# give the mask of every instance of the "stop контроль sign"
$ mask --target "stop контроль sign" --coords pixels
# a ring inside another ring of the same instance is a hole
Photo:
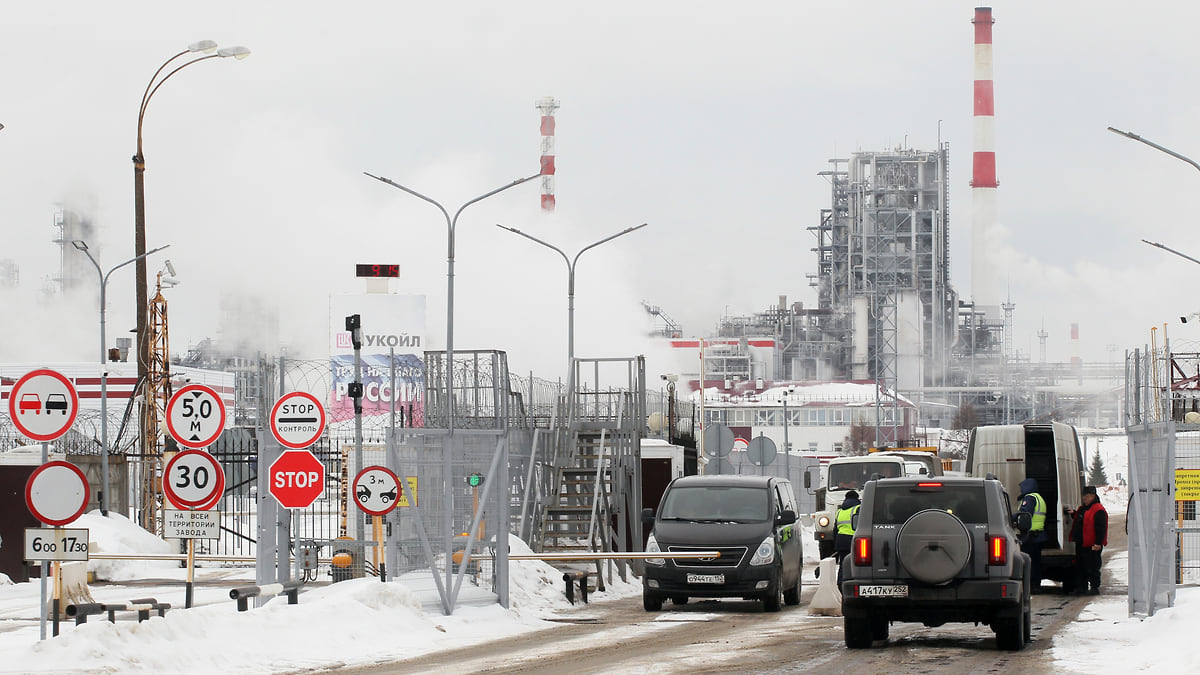
[[[268,475],[269,481],[269,491],[283,508],[307,508],[323,493],[325,480],[325,467],[311,452],[304,450],[295,450],[282,453],[270,466]]]
[[[325,428],[326,420],[324,408],[321,402],[310,394],[303,392],[291,392],[279,398],[272,410],[270,417],[270,428],[275,438],[284,446],[294,449],[306,448],[319,439]]]

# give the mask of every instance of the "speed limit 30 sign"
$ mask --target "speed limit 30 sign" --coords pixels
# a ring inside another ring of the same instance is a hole
[[[182,388],[173,395],[168,403],[165,413],[168,429],[172,437],[181,445],[188,448],[203,448],[213,443],[220,435],[225,425],[225,408],[224,403],[216,391],[206,385],[192,384]]]
[[[167,500],[178,509],[209,510],[219,501],[224,491],[225,483],[224,471],[217,460],[207,452],[199,450],[187,450],[177,454],[169,460],[164,470],[163,481],[163,493]]]

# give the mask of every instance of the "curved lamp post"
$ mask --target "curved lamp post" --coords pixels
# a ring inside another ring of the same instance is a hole
[[[112,273],[119,269],[136,261],[141,261],[151,254],[161,251],[170,245],[165,245],[151,250],[112,267],[107,273],[103,272],[99,264],[89,251],[87,243],[82,240],[72,240],[72,245],[86,255],[98,273],[100,293],[100,352],[101,386],[100,400],[101,404],[101,439],[102,449],[101,466],[102,470],[101,487],[97,495],[101,511],[104,515],[108,515],[108,495],[109,477],[108,466],[107,411],[107,377],[106,314],[106,285]]]
[[[447,228],[447,279],[446,380],[446,403],[448,440],[443,452],[443,476],[450,477],[452,472],[451,453],[454,431],[454,402],[452,386],[454,364],[454,272],[456,227],[459,216],[469,206],[508,189],[540,177],[541,173],[518,179],[472,199],[461,205],[452,218],[444,206],[435,200],[386,178],[363,172],[368,176],[405,192],[437,207],[444,217]],[[453,548],[452,518],[453,512],[453,492],[447,479],[444,495],[445,503],[443,525],[445,534],[444,541],[446,559],[450,559]],[[454,565],[446,564],[446,585],[449,586]],[[443,609],[448,615],[452,609],[448,597],[443,596]],[[434,577],[441,591],[441,582],[435,573]]]
[[[584,247],[572,259],[561,249],[547,242],[515,228],[497,224],[501,228],[526,238],[553,250],[559,254],[567,265],[568,273],[568,384],[567,393],[569,402],[573,396],[574,378],[574,308],[575,286],[575,270],[577,261],[583,253],[604,243],[647,226],[647,222],[626,229]]]
[[[133,157],[135,186],[135,235],[134,250],[137,262],[135,266],[136,304],[136,339],[137,369],[139,381],[144,383],[149,367],[149,343],[147,339],[148,319],[148,294],[146,264],[144,180],[145,165],[142,134],[144,119],[149,102],[161,86],[176,73],[184,68],[208,59],[233,57],[236,61],[246,58],[250,53],[249,49],[239,46],[218,49],[217,44],[210,40],[204,40],[192,44],[166,61],[155,71],[144,92],[139,109],[137,124],[136,153]],[[206,54],[184,62],[163,75],[164,70],[174,61],[189,54]],[[146,439],[142,438],[143,448]]]
[[[1146,139],[1134,133],[1117,129],[1111,126],[1106,128],[1112,132],[1140,142],[1189,164],[1200,172],[1200,164],[1181,154]],[[1172,253],[1189,260],[1200,265],[1200,260],[1199,260],[1159,243],[1143,239],[1143,242]]]

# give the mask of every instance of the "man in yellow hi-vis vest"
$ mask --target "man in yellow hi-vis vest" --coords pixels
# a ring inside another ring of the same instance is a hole
[[[1021,499],[1018,511],[1031,514],[1031,527],[1022,537],[1021,550],[1030,556],[1031,564],[1031,592],[1035,594],[1040,593],[1040,587],[1042,576],[1042,549],[1047,540],[1046,527],[1047,505],[1045,500],[1038,492],[1038,487],[1036,479],[1026,478],[1018,484],[1021,490]]]
[[[838,573],[837,582],[839,590],[843,579],[841,563],[845,557],[852,549],[855,526],[855,517],[858,513],[861,505],[858,492],[851,490],[846,493],[845,499],[835,513],[835,529],[834,554],[838,564]]]

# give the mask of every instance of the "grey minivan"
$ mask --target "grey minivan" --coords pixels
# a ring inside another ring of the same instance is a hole
[[[656,515],[653,509],[643,509],[642,522],[653,529],[646,542],[646,553],[665,552],[718,551],[718,557],[693,559],[647,558],[643,580],[643,598],[645,611],[659,611],[668,597],[676,604],[686,603],[690,597],[738,597],[762,601],[766,611],[780,611],[782,604],[799,605],[801,592],[802,548],[796,523],[795,499],[789,480],[766,476],[709,475],[680,477],[668,484]]]

